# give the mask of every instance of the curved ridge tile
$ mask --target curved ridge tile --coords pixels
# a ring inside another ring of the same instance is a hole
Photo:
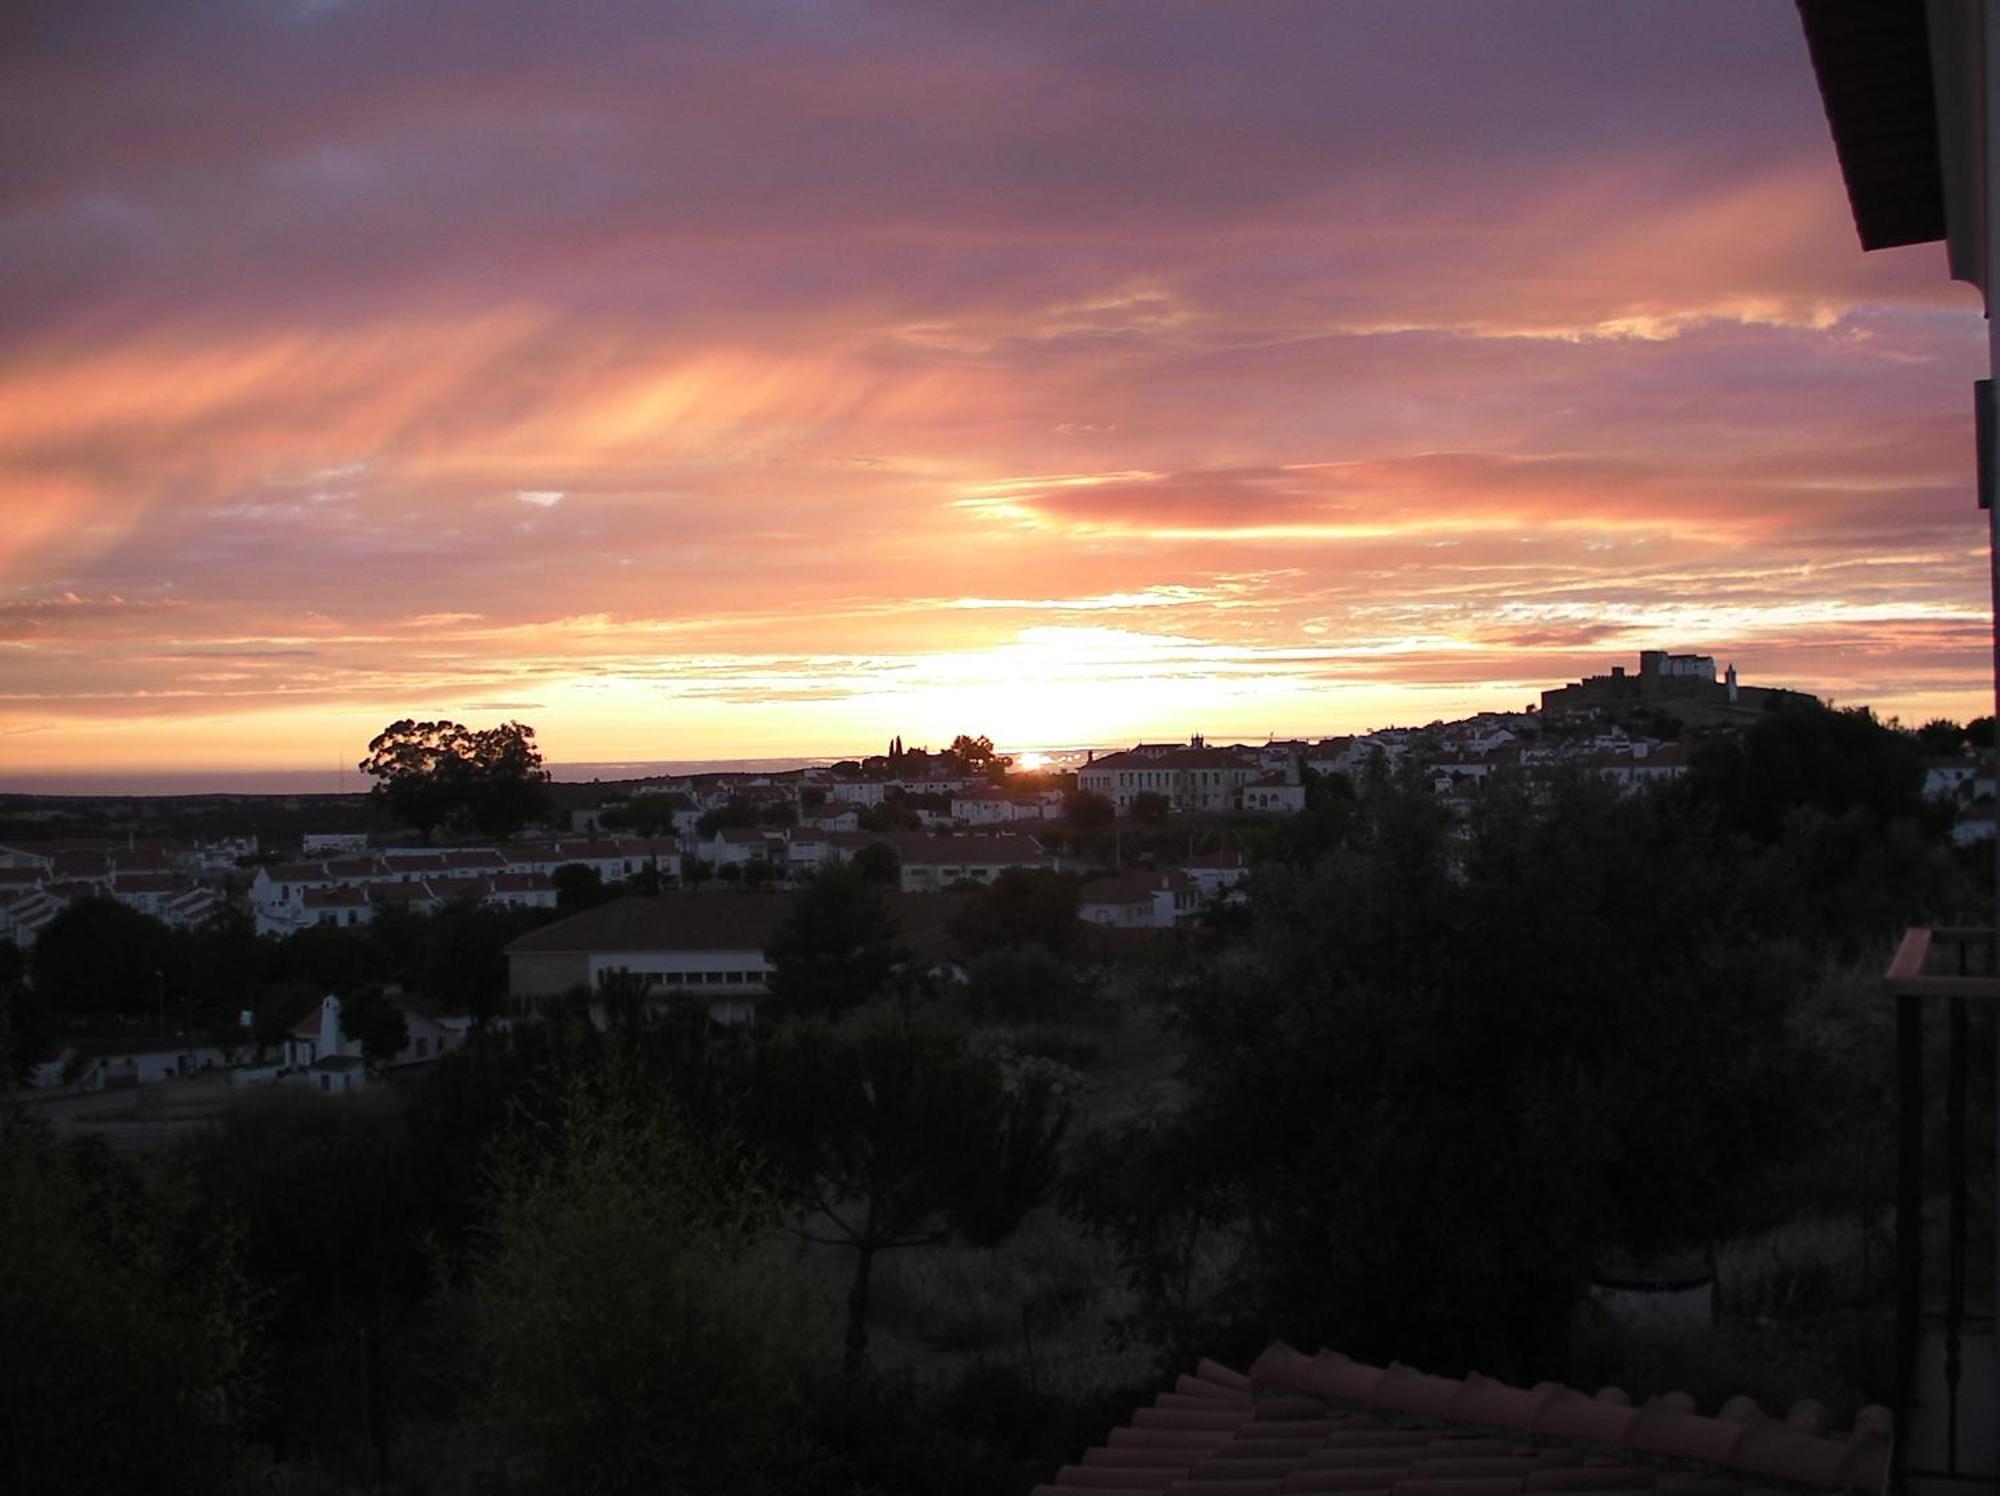
[[[1303,1378],[1314,1360],[1285,1342],[1274,1342],[1259,1354],[1249,1369],[1248,1377],[1252,1390],[1298,1391],[1303,1389]]]
[[[1764,1415],[1761,1407],[1754,1398],[1740,1394],[1729,1399],[1723,1406],[1718,1415],[1722,1419],[1742,1424],[1749,1424],[1763,1421]]]
[[[1851,1447],[1784,1425],[1769,1423],[1746,1431],[1729,1462],[1736,1468],[1763,1476],[1828,1487],[1838,1483],[1842,1460]]]
[[[1847,1445],[1846,1457],[1840,1466],[1839,1477],[1844,1485],[1864,1491],[1882,1491],[1888,1478],[1890,1445],[1868,1437]]]
[[[1358,1362],[1337,1352],[1323,1350],[1310,1360],[1304,1389],[1324,1397],[1374,1405],[1377,1389],[1389,1373],[1384,1369]]]
[[[1665,1405],[1641,1409],[1623,1439],[1627,1447],[1644,1452],[1721,1464],[1729,1464],[1732,1453],[1750,1434],[1740,1422],[1700,1416]]]
[[[1475,1372],[1469,1374],[1450,1403],[1448,1417],[1524,1429],[1531,1427],[1537,1405],[1536,1394]]]
[[[1553,1396],[1546,1399],[1536,1416],[1532,1432],[1594,1443],[1622,1445],[1627,1430],[1639,1414],[1626,1403],[1615,1402],[1602,1397],[1592,1398],[1570,1391],[1567,1396]]]
[[[1374,1406],[1441,1419],[1447,1417],[1451,1401],[1462,1389],[1462,1384],[1454,1379],[1431,1375],[1399,1363],[1393,1363],[1376,1386],[1370,1401]]]

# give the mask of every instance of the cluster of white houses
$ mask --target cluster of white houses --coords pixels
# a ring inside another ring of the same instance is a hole
[[[271,865],[258,869],[249,890],[259,932],[282,935],[306,927],[367,925],[384,907],[430,912],[453,900],[481,901],[525,907],[554,908],[557,902],[554,871],[576,863],[593,869],[606,883],[627,881],[653,869],[664,886],[681,886],[693,864],[707,872],[760,870],[767,882],[799,882],[823,868],[848,864],[869,848],[882,847],[892,860],[899,892],[921,894],[992,883],[1006,871],[1089,872],[1095,865],[1053,850],[1023,832],[958,833],[826,831],[800,826],[762,829],[729,828],[686,838],[621,838],[392,852]],[[1216,882],[1212,869],[1203,886]]]
[[[118,1090],[226,1069],[232,1086],[293,1085],[335,1095],[364,1089],[370,1078],[361,1040],[343,1026],[341,998],[331,993],[290,1028],[274,1053],[258,1045],[247,1026],[235,1035],[182,1036],[64,1044],[59,1053],[29,1069],[30,1089],[66,1088],[87,1092]],[[463,1045],[474,1024],[465,1014],[435,1017],[391,998],[402,1014],[408,1036],[399,1052],[381,1061],[381,1070],[396,1070],[432,1062]]]
[[[24,948],[32,945],[42,929],[75,900],[106,897],[175,927],[201,924],[223,906],[223,898],[214,885],[216,854],[213,847],[182,847],[152,842],[65,841],[42,844],[26,843],[0,846],[0,936]]]

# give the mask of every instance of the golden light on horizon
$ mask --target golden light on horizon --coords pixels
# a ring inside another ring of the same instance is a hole
[[[828,46],[839,7],[686,7],[686,46],[645,6],[570,26],[450,0],[429,7],[311,5],[214,48],[208,5],[155,8],[135,42],[113,22],[78,33],[78,67],[26,55],[37,191],[0,209],[10,271],[0,331],[0,788],[54,774],[332,766],[400,716],[530,721],[554,764],[835,756],[980,732],[1039,747],[1340,732],[1505,708],[1656,646],[1733,658],[1745,675],[1917,720],[1991,710],[1984,541],[1965,463],[1967,382],[1988,371],[1980,306],[1917,250],[1858,257],[1810,66],[1786,8],[1493,6],[1459,18],[1444,53],[1414,8],[1247,8],[1227,20],[1233,65],[1208,67],[1204,7],[926,7]],[[172,132],[151,128],[143,57],[186,56]],[[448,63],[438,88],[392,58]]]

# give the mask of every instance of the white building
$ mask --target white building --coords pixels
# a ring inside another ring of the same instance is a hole
[[[1082,886],[1078,917],[1087,923],[1118,928],[1170,928],[1197,919],[1204,901],[1200,887],[1182,871],[1171,870],[1162,872],[1134,872]]]
[[[1232,749],[1210,749],[1197,736],[1188,746],[1141,744],[1129,751],[1094,760],[1078,769],[1078,790],[1109,799],[1117,810],[1127,813],[1141,794],[1163,795],[1175,812],[1225,812],[1239,808],[1242,788],[1263,775],[1255,754]]]

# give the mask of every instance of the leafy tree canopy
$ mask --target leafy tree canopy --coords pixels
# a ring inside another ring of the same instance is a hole
[[[141,1175],[106,1151],[59,1147],[44,1130],[8,1109],[0,1109],[0,1325],[13,1354],[0,1359],[0,1395],[8,1434],[0,1440],[0,1488],[19,1492],[140,1489],[165,1495],[229,1489],[234,1480],[240,1419],[262,1392],[253,1345],[256,1304],[238,1275],[238,1244],[192,1201],[170,1167]]]
[[[979,887],[972,900],[952,918],[949,928],[954,943],[969,956],[1003,948],[1037,946],[1060,957],[1074,950],[1080,935],[1080,892],[1075,878],[1041,869],[1006,868],[990,884]]]
[[[370,793],[401,820],[428,836],[438,826],[464,824],[488,836],[503,837],[549,812],[548,775],[531,726],[511,721],[490,729],[472,730],[451,721],[420,722],[406,718],[390,725],[369,744],[369,755],[357,767],[376,781]]]
[[[583,911],[605,902],[608,896],[602,875],[595,867],[582,863],[565,863],[557,866],[549,875],[556,890],[558,908],[570,913]]]
[[[410,1037],[407,1019],[401,1007],[383,994],[380,988],[370,986],[357,989],[342,1003],[341,1021],[344,1032],[361,1042],[364,1061],[372,1068],[378,1069],[391,1061],[409,1045]]]
[[[177,964],[175,934],[162,923],[109,899],[81,899],[58,914],[41,933],[30,954],[35,988],[53,1012],[87,1014],[140,1013],[151,1011],[161,995],[167,969]]]
[[[1035,945],[998,947],[974,958],[967,969],[966,1006],[976,1020],[1020,1024],[1072,1022],[1078,1017],[1079,985],[1071,969],[1044,946]]]
[[[821,870],[797,897],[786,921],[775,933],[766,954],[773,967],[769,984],[780,1013],[837,1017],[881,996],[900,957],[896,942],[898,926],[878,886],[854,868],[837,867]]]
[[[1928,756],[1943,756],[1957,753],[1965,743],[1966,729],[1959,724],[1948,719],[1938,718],[1925,723],[1916,730],[1915,736],[1920,750]]]
[[[1805,807],[1836,816],[1858,808],[1880,823],[1923,814],[1921,755],[1913,738],[1885,727],[1865,708],[1834,710],[1815,703],[1785,705],[1760,717],[1747,731],[1706,741],[1694,754],[1687,782],[1696,800],[1720,813],[1726,824],[1767,842],[1778,840],[1792,811]]]
[[[1747,841],[1711,838],[1672,796],[1626,796],[1582,778],[1556,786],[1546,804],[1499,784],[1488,789],[1462,842],[1422,788],[1387,784],[1367,795],[1345,841],[1308,874],[1273,870],[1259,885],[1250,940],[1182,998],[1190,1105],[1180,1144],[1136,1151],[1130,1165],[1232,1180],[1247,1248],[1234,1292],[1255,1311],[1254,1329],[1457,1369],[1475,1365],[1524,1374],[1560,1364],[1562,1330],[1598,1252],[1698,1247],[1752,1217],[1761,1173],[1786,1159],[1798,1095],[1787,1014],[1811,981],[1812,965],[1796,941],[1795,891]],[[1157,1200],[1135,1184],[1131,1244]],[[1149,1282],[1170,1283],[1173,1264],[1151,1263]],[[1214,1168],[1188,1154],[1213,1149]]]
[[[475,1355],[466,1386],[497,1447],[529,1453],[553,1487],[604,1492],[666,1492],[759,1488],[759,1470],[773,1460],[795,1412],[801,1368],[790,1331],[802,1311],[782,1303],[787,1291],[749,1250],[774,1222],[775,1211],[741,1151],[698,1138],[659,1105],[658,1093],[614,1072],[571,1081],[559,1095],[552,1124],[506,1129],[491,1157],[491,1227],[476,1252],[460,1319]]]
[[[850,860],[850,865],[870,883],[890,888],[898,887],[900,883],[901,861],[894,847],[884,842],[873,842],[857,851]]]
[[[1037,1074],[1006,1075],[994,1059],[975,1050],[962,1032],[906,1012],[877,1007],[838,1025],[814,1020],[788,1025],[763,1049],[754,1124],[802,1214],[802,1235],[851,1250],[855,1256],[846,1339],[847,1368],[857,1370],[866,1354],[871,1270],[879,1251],[940,1243],[957,1236],[985,1245],[1004,1239],[1053,1186],[1069,1111],[1047,1079]]]
[[[741,796],[732,796],[725,804],[703,813],[697,820],[697,832],[704,837],[712,837],[719,829],[750,829],[760,824],[760,813],[756,802]]]
[[[675,806],[672,802],[676,797],[660,794],[645,794],[611,802],[602,807],[597,822],[604,828],[616,831],[627,831],[637,835],[650,837],[673,830]]]
[[[1116,818],[1115,807],[1109,799],[1093,791],[1075,791],[1065,798],[1065,817],[1074,828],[1087,830],[1108,827]]]

